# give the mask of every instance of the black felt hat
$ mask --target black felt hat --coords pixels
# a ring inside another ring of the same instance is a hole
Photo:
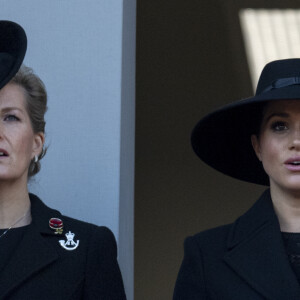
[[[193,148],[197,155],[206,163],[217,170],[225,174],[241,180],[263,185],[269,185],[269,179],[255,153],[251,144],[251,134],[258,133],[259,128],[262,117],[262,109],[265,104],[270,101],[283,100],[300,100],[300,59],[288,59],[274,61],[267,64],[262,71],[258,84],[255,96],[231,103],[220,108],[206,116],[197,123],[192,133],[191,140]]]
[[[13,22],[9,21],[2,21],[1,19],[0,24],[0,89],[6,85],[18,71],[23,61],[26,52],[27,46],[27,40],[25,32],[21,26]]]

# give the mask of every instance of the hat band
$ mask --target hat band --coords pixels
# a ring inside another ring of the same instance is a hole
[[[261,93],[264,93],[269,91],[273,89],[281,88],[293,85],[300,85],[300,77],[289,77],[287,78],[283,78],[273,81],[271,85],[264,89]]]

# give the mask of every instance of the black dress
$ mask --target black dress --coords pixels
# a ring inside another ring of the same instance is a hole
[[[0,273],[2,273],[5,267],[12,258],[13,260],[13,254],[15,250],[19,247],[21,243],[26,230],[28,230],[28,229],[30,225],[26,226],[17,228],[13,228],[7,231],[7,229],[0,229]],[[2,286],[0,283],[0,295]]]
[[[298,280],[298,281],[300,285],[300,233],[291,233],[283,232],[282,235],[285,247],[286,247],[286,252],[292,268]]]

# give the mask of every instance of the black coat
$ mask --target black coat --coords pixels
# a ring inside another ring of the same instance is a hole
[[[267,190],[249,211],[232,224],[223,226],[200,233],[192,237],[187,238],[185,242],[185,254],[176,283],[173,300],[209,300],[259,300],[263,299],[274,300],[300,300],[300,287],[296,277],[291,267],[286,253],[281,234],[278,220],[274,212],[269,190]]]
[[[33,300],[88,299],[122,300],[126,299],[121,275],[117,261],[117,249],[115,240],[111,231],[105,227],[100,227],[64,216],[57,211],[49,208],[36,196],[30,195],[31,203],[32,223],[25,232],[23,239],[0,274],[0,299],[23,300]],[[49,226],[49,221],[52,217],[62,219],[64,226],[63,234],[57,234]],[[65,234],[69,232],[74,233],[73,244],[79,243],[77,248],[70,251],[62,247],[67,240]]]

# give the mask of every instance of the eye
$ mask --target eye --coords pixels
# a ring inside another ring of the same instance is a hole
[[[271,129],[274,131],[284,131],[288,129],[288,126],[286,122],[281,121],[277,121],[271,124]]]
[[[16,116],[12,114],[8,114],[10,115],[6,115],[4,118],[5,121],[19,121],[20,119]]]

